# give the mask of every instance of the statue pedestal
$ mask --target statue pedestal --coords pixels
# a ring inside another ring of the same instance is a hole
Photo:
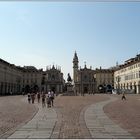
[[[73,92],[73,86],[71,85],[67,85],[67,92]]]
[[[66,93],[65,91],[64,96],[76,96],[74,94],[73,85],[71,83],[67,83],[66,86]]]

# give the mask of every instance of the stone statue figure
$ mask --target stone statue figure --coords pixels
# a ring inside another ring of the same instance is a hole
[[[67,79],[68,83],[71,83],[72,81],[70,74],[68,72],[68,78]]]

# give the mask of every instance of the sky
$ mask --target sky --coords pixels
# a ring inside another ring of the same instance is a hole
[[[72,64],[74,53],[76,50],[79,60],[79,66],[84,67],[84,63],[85,61],[88,67],[92,66],[93,69],[101,67],[104,68],[108,68],[116,65],[116,61],[120,64],[124,63],[124,61],[130,58],[135,56],[140,53],[140,2],[85,2],[63,2],[31,1],[30,2],[24,1],[11,1],[13,2],[7,1],[8,2],[1,1],[0,4],[0,58],[10,63],[18,66],[31,65],[37,68],[42,68],[46,71],[46,66],[51,65],[56,65],[60,66],[65,78],[66,78],[68,73],[73,74],[72,71],[73,64]]]

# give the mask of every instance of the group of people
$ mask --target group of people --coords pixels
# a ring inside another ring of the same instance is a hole
[[[42,107],[46,107],[46,102],[47,104],[47,106],[48,108],[53,106],[54,100],[54,96],[55,98],[54,93],[54,92],[50,90],[49,89],[48,93],[43,92],[39,93],[41,92],[37,92],[37,94],[33,93],[29,93],[27,94],[28,98],[28,102],[30,105],[30,103],[34,104],[36,97],[37,99],[37,101],[39,104],[41,99],[42,103]]]

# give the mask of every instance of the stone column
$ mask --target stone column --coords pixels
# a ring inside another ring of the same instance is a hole
[[[0,95],[2,95],[2,90],[1,87],[2,89],[1,85],[1,81],[0,83]]]
[[[46,94],[47,90],[47,85],[45,83],[44,87],[44,91]]]
[[[135,84],[132,84],[132,88],[134,91],[134,93],[136,93]]]
[[[137,87],[134,83],[134,91],[136,95],[137,93]]]
[[[47,89],[49,92],[50,88],[50,85],[47,85]]]
[[[81,93],[80,92],[80,84],[76,85],[78,86],[75,85],[77,90],[77,94]]]
[[[5,84],[1,83],[1,94],[4,95],[4,85]]]
[[[137,84],[136,85],[136,93],[137,95],[139,93],[139,89],[137,88],[139,88]]]
[[[56,85],[56,92],[60,93],[59,92],[59,85]]]
[[[140,83],[138,83],[137,88],[137,93],[140,94]]]
[[[62,85],[60,85],[60,92],[62,93],[63,92],[62,89]]]
[[[5,81],[5,90],[4,92],[6,95],[7,91],[7,83]]]
[[[13,93],[15,93],[15,84],[13,84]]]
[[[59,85],[59,92],[61,92],[61,85]]]
[[[10,93],[10,83],[8,83],[8,93]]]

